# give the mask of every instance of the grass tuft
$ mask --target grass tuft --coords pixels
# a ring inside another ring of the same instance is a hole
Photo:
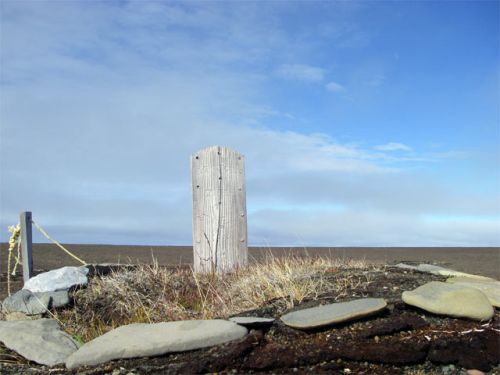
[[[135,269],[117,271],[107,276],[91,278],[87,288],[76,291],[74,295],[75,303],[73,308],[55,312],[55,318],[59,320],[69,334],[86,342],[116,327],[133,323],[150,323],[181,320],[198,319],[225,318],[249,310],[264,307],[274,300],[281,300],[284,309],[289,308],[305,300],[316,299],[327,293],[342,296],[348,288],[352,287],[355,280],[347,274],[337,278],[339,271],[370,268],[365,262],[342,259],[299,257],[280,257],[268,256],[265,260],[230,274],[197,274],[187,268],[174,268],[160,267],[156,261],[149,265],[139,265]]]

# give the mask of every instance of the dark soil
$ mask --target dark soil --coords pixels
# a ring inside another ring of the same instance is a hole
[[[341,295],[326,294],[316,301],[306,301],[293,309],[299,309],[332,302],[341,302],[363,297],[384,297],[388,303],[387,309],[378,315],[351,322],[312,331],[305,331],[289,328],[280,322],[279,317],[287,311],[284,302],[279,300],[269,301],[268,305],[260,309],[240,315],[251,315],[277,318],[269,328],[251,330],[248,336],[238,341],[210,348],[182,353],[175,353],[157,357],[114,361],[94,368],[82,368],[71,371],[61,368],[50,369],[50,374],[201,374],[205,373],[238,374],[413,374],[465,374],[467,369],[476,369],[493,374],[500,374],[500,312],[496,310],[495,315],[490,322],[479,322],[433,315],[405,304],[401,300],[401,293],[433,280],[443,281],[443,277],[386,267],[380,270],[365,272],[351,270],[331,274],[332,278],[352,278],[355,286]],[[21,374],[48,373],[48,368],[31,363],[0,364],[0,374]]]

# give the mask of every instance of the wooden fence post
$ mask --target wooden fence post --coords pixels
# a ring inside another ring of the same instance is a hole
[[[193,233],[194,267],[195,272],[228,272],[247,265],[248,252],[247,247],[247,226],[244,157],[236,151],[220,146],[213,146],[203,149],[191,156],[191,161],[193,204]]]
[[[23,280],[25,284],[31,277],[33,273],[32,243],[32,212],[23,212],[20,214],[21,236],[21,254],[23,270]]]

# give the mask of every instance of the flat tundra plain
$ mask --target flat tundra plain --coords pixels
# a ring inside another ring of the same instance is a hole
[[[249,261],[258,262],[267,256],[271,255],[275,257],[290,256],[332,257],[365,260],[370,263],[385,264],[394,264],[399,262],[418,263],[432,263],[469,273],[477,274],[500,279],[500,247],[299,247],[249,247]],[[89,264],[111,263],[116,264],[145,264],[152,263],[154,258],[161,266],[189,266],[193,261],[193,251],[191,246],[143,246],[121,245],[73,244],[64,244],[66,248]],[[65,266],[76,266],[80,264],[53,244],[33,244],[33,260],[35,273]],[[8,245],[3,242],[0,246],[0,298],[4,298],[6,294],[6,282]],[[12,285],[13,290],[17,290],[18,285]],[[16,276],[15,283],[20,281]]]
[[[500,247],[249,247],[249,261],[258,261],[270,254],[274,256],[316,256],[335,257],[356,259],[383,264],[390,264],[400,262],[423,262],[444,265],[457,270],[496,278],[500,278]],[[151,263],[154,258],[161,265],[188,265],[193,263],[193,251],[191,246],[156,246],[114,245],[84,244],[63,244],[66,248],[88,263],[115,263],[128,264]],[[53,269],[64,266],[79,265],[79,263],[66,254],[55,245],[51,244],[33,244],[33,251],[34,268],[41,270]],[[0,243],[0,273],[6,273],[8,247],[6,243]]]

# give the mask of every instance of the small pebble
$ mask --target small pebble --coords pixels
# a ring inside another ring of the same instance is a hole
[[[467,375],[485,375],[485,373],[479,370],[473,369],[469,370],[467,370]]]

